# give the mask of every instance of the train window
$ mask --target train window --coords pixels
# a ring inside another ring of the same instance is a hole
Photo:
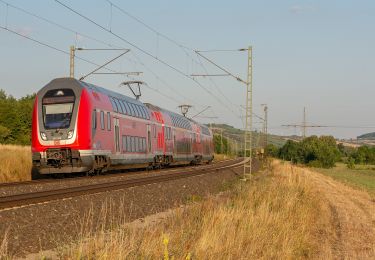
[[[131,152],[135,152],[135,137],[131,137]]]
[[[118,112],[118,110],[117,105],[112,97],[110,97],[110,100],[114,111],[117,112]]]
[[[133,141],[132,137],[129,137],[129,150],[127,151],[132,152],[132,139]]]
[[[131,103],[127,103],[130,109],[130,113],[131,111],[130,115],[134,117],[135,117],[135,112],[133,107]]]
[[[143,118],[144,120],[145,116],[141,106],[137,105],[136,106],[139,112],[140,118]]]
[[[126,136],[126,151],[129,152],[131,151],[131,143],[130,136]]]
[[[121,100],[118,100],[118,104],[119,103],[121,108],[122,114],[126,114],[126,111],[123,105]]]
[[[104,111],[100,111],[100,125],[102,130],[106,129],[105,128],[104,113]]]
[[[146,107],[142,107],[143,111],[144,111],[145,117],[148,121],[149,120],[149,116],[148,109]]]
[[[92,119],[92,125],[93,129],[96,129],[97,125],[97,120],[96,109],[93,110]]]
[[[111,119],[110,112],[107,112],[107,130],[110,131],[111,131]]]
[[[124,103],[126,107],[128,112],[127,111],[128,115],[132,115],[131,109],[128,102],[124,101]]]
[[[126,102],[122,100],[123,101],[121,101],[123,106],[124,114],[128,115],[129,113],[127,105],[126,107]]]
[[[117,103],[118,112],[122,114],[123,114],[123,111],[121,106],[119,100],[115,98],[115,100],[114,98],[116,105]]]
[[[142,146],[143,142],[142,144],[142,138],[137,138],[138,140],[138,152],[143,152],[143,147]]]
[[[143,149],[144,147],[143,152],[146,152],[146,138],[143,138]]]
[[[141,116],[138,106],[139,105],[135,105],[134,103],[134,107],[136,112],[136,117],[140,118]]]
[[[136,109],[138,113],[138,117],[141,118],[143,118],[140,107],[139,105],[135,105]]]
[[[126,145],[126,137],[124,134],[122,137],[122,151],[125,152],[127,150]]]
[[[135,152],[138,152],[139,150],[138,138],[139,139],[138,137],[134,137],[135,147]]]
[[[129,104],[132,106],[135,113],[134,117],[135,115],[135,117],[139,117],[139,113],[136,107],[137,106],[133,104]]]
[[[146,119],[147,119],[147,115],[146,111],[144,107],[140,106],[141,111],[143,115],[143,118]]]
[[[144,119],[146,119],[146,115],[144,111],[142,106],[138,106],[139,109],[141,113],[141,117]]]

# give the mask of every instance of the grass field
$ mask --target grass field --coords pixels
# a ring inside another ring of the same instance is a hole
[[[32,179],[30,174],[31,170],[31,148],[28,146],[8,145],[4,145],[0,144],[0,182],[7,182],[26,181]]]
[[[314,170],[324,174],[349,185],[355,188],[359,188],[360,189],[365,190],[371,194],[374,198],[375,194],[375,166],[371,165],[356,165],[356,169],[348,169],[346,165],[342,163],[337,163],[335,167],[331,169],[327,169],[315,168]]]
[[[189,204],[187,208],[174,210],[173,214],[158,223],[145,226],[132,226],[121,224],[110,232],[100,229],[93,233],[83,233],[80,241],[62,250],[59,254],[65,259],[140,259],[173,259],[215,259],[239,259],[244,258],[251,259],[255,258],[272,259],[295,259],[315,257],[321,252],[321,246],[316,238],[317,235],[321,236],[325,231],[315,229],[317,225],[324,216],[324,210],[321,210],[321,200],[319,195],[313,194],[308,183],[294,173],[277,166],[273,171],[266,174],[261,174],[247,182],[238,181],[220,196],[213,197]],[[90,221],[86,220],[82,230],[93,230],[87,226]],[[102,219],[113,224],[106,214]]]

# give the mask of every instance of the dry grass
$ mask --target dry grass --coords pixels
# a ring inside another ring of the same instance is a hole
[[[215,197],[211,197],[198,203],[193,203],[184,209],[174,210],[172,214],[157,223],[144,226],[121,225],[108,233],[103,227],[96,232],[87,232],[90,221],[85,222],[81,240],[60,252],[63,259],[159,259],[166,255],[175,259],[186,259],[190,257],[194,259],[251,259],[255,258],[274,259],[294,259],[316,257],[321,256],[317,234],[323,235],[322,230],[316,227],[325,228],[324,222],[319,219],[326,219],[320,197],[313,193],[308,183],[297,174],[278,162],[272,171],[265,175],[261,175],[248,182],[238,182],[233,189]],[[108,215],[104,214],[104,218],[108,223]],[[102,211],[108,214],[108,209]]]
[[[235,158],[237,157],[234,155],[217,154],[216,154],[215,152],[214,157],[214,161],[221,161]]]
[[[32,163],[31,158],[31,150],[29,146],[6,145],[0,144],[0,182],[9,182],[24,181],[32,179],[30,175]]]

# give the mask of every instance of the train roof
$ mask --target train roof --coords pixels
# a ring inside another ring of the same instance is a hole
[[[210,135],[209,128],[195,121],[177,113],[164,109],[152,104],[147,103],[143,103],[136,99],[102,87],[82,81],[72,78],[65,77],[63,78],[58,78],[54,79],[44,87],[41,91],[48,87],[53,89],[56,88],[87,88],[106,95],[112,97],[124,100],[131,103],[146,107],[153,110],[162,112],[168,114],[170,117],[174,126],[190,130],[192,130],[191,122],[198,125],[202,128],[202,133],[207,134],[205,135]]]
[[[145,106],[143,103],[136,99],[104,88],[99,86],[75,79],[73,78],[66,77],[62,78],[58,78],[54,79],[38,92],[44,92],[49,89],[66,88],[78,89],[79,88],[85,88],[93,90],[99,93],[105,94],[105,95],[121,99],[131,103],[143,106]]]
[[[184,128],[190,130],[192,130],[191,124],[189,123],[193,123],[200,126],[202,130],[202,133],[206,135],[211,135],[211,134],[208,127],[195,121],[196,120],[191,119],[177,113],[164,109],[152,104],[146,103],[145,104],[146,106],[151,109],[165,113],[169,115],[172,121],[172,124],[177,127]]]

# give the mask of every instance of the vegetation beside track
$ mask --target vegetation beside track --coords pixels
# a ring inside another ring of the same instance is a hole
[[[9,182],[26,181],[31,180],[31,175],[30,175],[32,163],[31,158],[31,150],[30,146],[10,145],[6,145],[0,144],[0,183],[5,182]]]
[[[355,168],[350,169],[343,163],[337,163],[335,167],[330,169],[316,168],[317,171],[333,178],[337,180],[345,183],[355,188],[358,188],[367,191],[373,197],[375,197],[375,165],[356,165]]]
[[[327,228],[323,224],[322,230],[318,230],[317,225],[325,216],[320,209],[322,205],[320,196],[312,192],[309,184],[291,171],[279,164],[273,170],[258,175],[248,182],[238,181],[227,190],[219,196],[191,202],[185,209],[178,209],[157,224],[137,225],[121,225],[111,231],[107,232],[100,228],[105,223],[91,223],[90,219],[85,220],[82,230],[92,230],[96,228],[96,232],[83,232],[81,240],[67,248],[61,249],[59,253],[63,258],[74,259],[88,258],[115,259],[157,259],[169,257],[176,259],[217,259],[262,258],[286,258],[290,259],[312,257],[316,256],[319,251],[319,243],[316,238],[316,234],[322,235]],[[111,222],[104,208],[103,222]]]

